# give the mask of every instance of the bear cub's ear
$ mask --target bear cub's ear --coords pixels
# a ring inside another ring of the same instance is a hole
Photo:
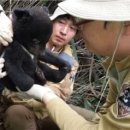
[[[25,10],[15,9],[14,12],[14,14],[17,19],[17,20],[24,21],[28,21],[31,17],[31,15],[29,11]]]
[[[49,15],[50,15],[48,7],[44,6],[42,7],[45,12]]]

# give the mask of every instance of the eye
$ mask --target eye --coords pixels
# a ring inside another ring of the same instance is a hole
[[[39,44],[41,42],[37,39],[35,38],[31,41],[35,44]]]
[[[58,19],[60,20],[57,21],[61,24],[65,24],[65,20]]]
[[[70,29],[76,32],[77,30],[77,26],[73,26],[69,27],[72,28]]]

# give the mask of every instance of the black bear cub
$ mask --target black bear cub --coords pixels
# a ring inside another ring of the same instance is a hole
[[[15,9],[13,12],[12,16],[12,20],[14,36],[13,41],[9,46],[4,49],[4,51],[2,55],[4,57],[5,61],[5,69],[8,75],[0,80],[1,83],[9,89],[14,90],[12,91],[17,91],[17,87],[18,88],[22,91],[26,91],[30,89],[31,88],[33,84],[38,84],[43,85],[47,82],[45,81],[48,80],[54,82],[58,82],[62,80],[69,71],[70,71],[71,67],[68,63],[61,59],[55,56],[50,52],[47,50],[45,50],[46,44],[48,41],[51,35],[52,31],[52,24],[47,13],[42,8],[36,7],[32,7],[34,8],[26,9]],[[59,68],[58,70],[52,69],[45,64],[38,61],[43,61],[54,65]]]

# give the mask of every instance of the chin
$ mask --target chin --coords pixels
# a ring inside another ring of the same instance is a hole
[[[62,47],[64,45],[61,43],[57,42],[55,45],[55,46]]]

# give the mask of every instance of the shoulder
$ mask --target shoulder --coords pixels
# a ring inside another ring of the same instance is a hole
[[[71,49],[70,45],[66,45],[65,47],[64,45],[63,51],[61,51],[73,57],[72,53],[72,49]]]

